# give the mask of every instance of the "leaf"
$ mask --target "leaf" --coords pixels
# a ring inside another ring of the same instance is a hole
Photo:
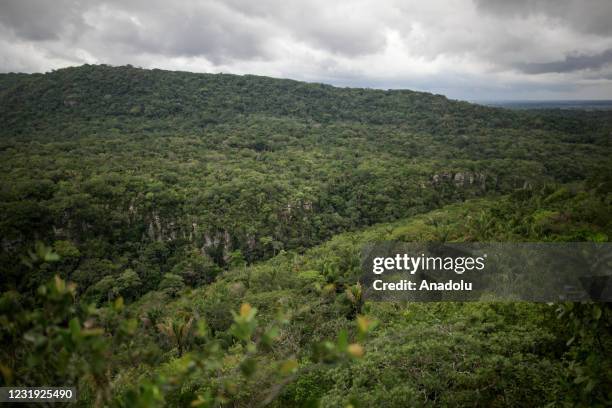
[[[197,336],[203,338],[207,338],[209,334],[209,329],[207,323],[206,325],[206,321],[201,318],[197,321],[197,326],[196,332]]]
[[[36,347],[40,347],[44,345],[47,341],[46,337],[38,333],[32,332],[28,332],[24,334],[23,339],[31,343]]]
[[[274,340],[278,338],[279,334],[279,329],[276,327],[272,327],[266,331],[262,337],[262,343],[268,346],[270,346],[274,341]]]
[[[0,372],[2,375],[4,379],[4,383],[7,384],[11,384],[13,380],[13,374],[12,370],[8,367],[2,364],[0,364]]]
[[[60,258],[60,256],[58,254],[51,251],[49,251],[45,253],[44,257],[44,261],[49,262],[54,262],[59,260]]]
[[[356,303],[356,300],[354,295],[353,294],[352,290],[349,288],[348,287],[345,291],[347,297],[351,303]]]
[[[589,379],[589,380],[586,386],[585,387],[585,391],[589,393],[594,389],[597,384],[597,382],[593,379]]]
[[[373,320],[367,317],[362,315],[358,315],[357,318],[357,325],[358,329],[361,334],[365,334],[375,327],[377,323]]]
[[[592,314],[592,315],[595,320],[599,320],[601,318],[602,312],[602,308],[597,305],[593,305]]]
[[[197,399],[191,402],[190,406],[195,407],[197,407],[203,405],[207,403],[205,400],[199,398],[201,398],[199,395]]]
[[[354,357],[360,358],[364,355],[364,351],[363,347],[359,344],[357,343],[353,343],[348,346],[348,353]]]
[[[326,295],[334,293],[336,289],[336,285],[332,283],[331,283],[329,284],[328,284],[323,287],[323,291]]]
[[[71,334],[73,340],[77,340],[81,335],[81,329],[80,324],[78,318],[75,317],[69,321],[69,327]]]
[[[65,281],[58,276],[60,275],[55,275],[54,278],[55,287],[58,292],[61,293],[65,290]]]
[[[247,303],[243,303],[241,306],[240,311],[240,316],[245,317],[247,317],[251,310],[252,310],[252,306],[251,305]]]
[[[123,297],[119,297],[115,300],[114,305],[114,307],[115,311],[120,311],[122,310],[124,306],[124,302]]]
[[[121,329],[123,330],[125,334],[131,335],[135,333],[136,330],[138,325],[138,321],[137,320],[132,318],[133,319],[128,319],[123,321],[121,325]]]
[[[254,318],[257,311],[257,309],[252,307],[249,303],[243,303],[240,308],[239,316],[245,320],[245,321],[249,321],[253,319]]]

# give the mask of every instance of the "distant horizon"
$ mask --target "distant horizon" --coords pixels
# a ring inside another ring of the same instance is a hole
[[[473,102],[488,103],[510,104],[514,103],[518,104],[522,103],[527,104],[544,104],[548,103],[569,104],[575,103],[584,104],[600,104],[605,105],[612,104],[612,99],[525,99],[521,100],[517,99],[500,99],[498,100],[494,99],[488,100],[473,100]]]
[[[473,101],[481,101],[481,102],[485,101],[490,102],[612,102],[612,98],[610,99],[473,99]]]
[[[577,99],[572,100],[488,100],[474,101],[471,103],[492,107],[498,107],[515,110],[547,110],[551,109],[568,110],[599,111],[612,111],[612,100],[608,99],[581,100]]]

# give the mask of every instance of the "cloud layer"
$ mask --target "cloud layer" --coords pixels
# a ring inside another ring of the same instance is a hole
[[[71,0],[7,0],[0,3],[0,71],[39,72],[82,63],[130,64],[138,66],[205,72],[247,73],[330,83],[337,85],[385,88],[409,88],[445,94],[459,99],[555,99],[612,98],[612,2],[604,0],[430,0],[423,2],[396,0],[309,1],[251,0],[107,0],[103,1]]]

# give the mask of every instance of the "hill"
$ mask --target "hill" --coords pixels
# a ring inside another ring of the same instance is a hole
[[[377,225],[361,231],[341,234],[301,255],[284,251],[266,262],[250,265],[238,264],[219,275],[214,283],[193,289],[167,282],[157,291],[151,291],[125,308],[120,294],[127,296],[134,287],[124,278],[98,284],[80,302],[82,309],[69,309],[72,288],[56,280],[29,301],[45,310],[54,310],[54,320],[37,320],[20,313],[2,315],[16,335],[24,332],[40,344],[34,348],[27,343],[15,343],[17,356],[26,351],[32,353],[27,362],[10,371],[23,382],[55,376],[65,384],[77,384],[83,405],[92,405],[101,400],[112,406],[184,406],[188,404],[250,406],[254,400],[272,406],[363,406],[382,404],[389,407],[467,405],[503,406],[556,404],[591,405],[605,400],[612,373],[607,352],[612,345],[609,329],[612,317],[608,306],[595,304],[540,304],[520,302],[425,303],[363,302],[358,282],[360,253],[364,243],[383,240],[418,241],[568,241],[598,239],[612,235],[610,192],[578,185],[518,193],[493,199],[474,199],[390,224]],[[5,293],[0,311],[6,313],[9,302],[28,303]],[[67,350],[53,359],[48,358],[54,346]],[[102,307],[85,306],[94,299],[101,302]],[[63,328],[65,319],[70,321],[70,332]]]
[[[9,267],[4,287],[35,288],[39,281],[27,282],[14,254],[23,252],[35,240],[60,243],[79,255],[63,276],[77,282],[82,291],[101,278],[129,269],[136,271],[144,283],[141,292],[156,288],[164,274],[175,272],[194,284],[211,281],[221,268],[226,268],[234,257],[250,262],[268,258],[283,249],[301,251],[338,233],[431,210],[446,203],[551,183],[562,183],[592,178],[606,180],[610,172],[609,114],[599,112],[600,120],[588,122],[589,114],[575,116],[579,132],[554,130],[556,117],[486,108],[417,92],[350,89],[253,76],[195,74],[123,67],[83,66],[40,75],[6,74],[2,76],[0,158],[3,186],[0,192],[3,260]],[[186,257],[200,266],[199,278],[182,271]],[[536,120],[540,128],[524,127]],[[201,121],[204,114],[216,121]]]
[[[380,304],[362,301],[356,274],[360,247],[369,241],[389,238],[410,241],[609,241],[612,169],[612,112],[513,111],[484,107],[420,92],[344,88],[247,75],[206,74],[89,65],[40,74],[0,74],[0,224],[2,277],[0,303],[2,384],[77,384],[84,405],[139,406],[200,404],[249,406],[253,401],[280,406],[360,406],[384,400],[386,406],[427,405],[497,405],[561,403],[605,403],[611,399],[604,391],[609,380],[610,308],[604,305],[462,304]]]
[[[561,130],[559,131],[593,130],[610,125],[610,116],[600,112],[554,115],[554,120],[543,121],[534,116],[457,101],[449,100],[443,96],[406,90],[383,90],[352,88],[338,88],[328,85],[249,75],[203,74],[140,69],[129,66],[120,67],[86,65],[79,67],[62,69],[45,74],[0,74],[0,116],[5,132],[23,133],[35,126],[49,126],[48,120],[93,120],[107,118],[128,118],[133,121],[153,121],[179,117],[184,126],[198,128],[213,124],[232,122],[253,115],[290,118],[318,123],[345,122],[378,125],[394,125],[409,129],[438,133],[464,134],[482,129],[509,128]],[[604,124],[600,121],[593,123],[592,118],[606,119]]]

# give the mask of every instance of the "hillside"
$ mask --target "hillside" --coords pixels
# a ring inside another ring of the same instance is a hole
[[[604,404],[610,401],[609,332],[612,316],[609,306],[594,304],[433,304],[373,303],[362,300],[357,274],[360,248],[368,242],[386,239],[408,241],[585,241],[608,242],[612,234],[612,112],[512,111],[469,104],[426,93],[345,88],[264,77],[193,73],[88,65],[41,74],[0,74],[0,222],[2,278],[0,285],[1,384],[77,384],[83,405],[126,406],[252,405],[253,401],[278,406],[352,406],[463,405],[496,406],[562,404]]]
[[[157,293],[145,297],[127,312],[134,318],[158,307],[167,315],[185,311],[201,317],[213,333],[228,331],[233,321],[230,314],[220,314],[219,310],[237,310],[243,301],[258,308],[262,322],[272,321],[278,309],[289,310],[290,323],[282,328],[278,346],[257,358],[257,375],[239,386],[238,405],[248,405],[248,398],[264,399],[276,374],[275,359],[297,357],[300,365],[296,377],[280,396],[275,406],[309,406],[315,399],[323,406],[356,406],[381,405],[387,406],[468,405],[498,406],[515,405],[543,405],[547,403],[585,403],[604,396],[606,386],[612,379],[612,366],[604,351],[612,345],[611,333],[603,334],[609,321],[599,321],[604,349],[596,347],[588,354],[593,367],[581,366],[594,382],[592,394],[587,397],[561,379],[574,376],[559,356],[571,359],[573,350],[565,343],[574,334],[556,315],[567,306],[508,302],[454,303],[410,303],[374,302],[356,303],[350,294],[359,278],[361,250],[365,243],[387,240],[410,242],[441,241],[461,242],[466,240],[504,242],[531,241],[572,241],[594,239],[594,233],[609,237],[612,232],[610,195],[598,190],[585,195],[584,185],[508,196],[492,200],[483,199],[471,200],[390,224],[382,224],[354,233],[342,234],[300,256],[286,252],[267,262],[248,268],[235,268],[225,273],[212,285],[188,293],[177,301],[163,306],[164,296]],[[359,339],[359,326],[351,318],[355,309],[378,324],[363,342],[367,355],[349,365],[325,366],[316,343],[332,340],[345,330],[353,341]],[[552,215],[561,211],[567,215],[566,221],[560,222]],[[145,373],[149,368],[141,367],[130,373]],[[231,372],[231,364],[219,378]],[[144,335],[142,347],[150,346]]]
[[[448,100],[443,97],[412,92],[347,89],[260,77],[179,73],[126,67],[84,66],[41,75],[5,75],[3,80],[0,152],[3,186],[1,193],[4,262],[13,264],[12,257],[35,239],[66,242],[82,255],[67,275],[84,290],[108,269],[133,268],[147,283],[143,291],[155,288],[164,273],[171,272],[188,252],[196,249],[206,254],[206,282],[230,262],[232,254],[251,262],[272,256],[282,249],[302,250],[341,232],[434,209],[446,203],[486,194],[497,194],[544,183],[577,181],[590,177],[605,179],[610,170],[609,114],[600,113],[600,120],[586,122],[587,116],[575,115],[581,133],[520,127],[537,118],[542,128],[555,126],[556,118],[503,111]],[[217,123],[201,122],[202,114],[214,117]],[[504,128],[492,124],[500,120],[510,121]],[[23,276],[16,266],[12,275]]]
[[[211,125],[236,121],[252,115],[290,118],[317,123],[346,122],[375,125],[394,125],[417,131],[460,135],[484,129],[509,128],[556,130],[570,132],[587,129],[597,131],[604,125],[610,127],[610,115],[600,112],[583,113],[563,112],[559,115],[548,112],[555,120],[542,120],[527,113],[519,113],[462,102],[449,100],[443,96],[405,90],[382,90],[332,87],[328,85],[249,75],[203,74],[140,69],[129,66],[119,67],[85,65],[80,67],[63,69],[44,74],[0,74],[0,116],[5,132],[22,134],[42,126],[52,126],[51,120],[82,120],[88,122],[113,118],[127,118],[131,121],[142,122],[180,118],[185,128],[200,128]],[[593,123],[592,118],[601,119]]]
[[[358,279],[361,245],[378,240],[423,241],[566,241],[604,239],[612,234],[610,190],[577,185],[488,199],[475,199],[403,220],[341,235],[300,255],[284,251],[269,261],[250,266],[237,264],[217,277],[214,283],[194,289],[168,283],[127,306],[112,294],[134,289],[121,278],[89,293],[88,301],[99,298],[106,307],[70,310],[65,302],[73,289],[53,281],[34,302],[45,310],[55,310],[56,321],[40,321],[19,313],[3,318],[41,341],[26,364],[15,368],[16,377],[33,381],[50,376],[78,385],[84,405],[107,399],[110,406],[188,406],[193,401],[205,406],[251,406],[253,401],[266,401],[271,406],[365,406],[382,404],[389,407],[467,405],[500,406],[560,404],[585,406],[607,401],[612,372],[607,352],[612,345],[610,308],[595,304],[538,304],[522,302],[425,303],[362,302]],[[62,319],[79,316],[69,331],[62,329]],[[47,361],[53,347],[67,348],[67,352]],[[4,295],[1,312],[16,299]]]
[[[391,124],[442,130],[444,125],[463,132],[472,125],[509,125],[514,116],[509,113],[462,102],[450,101],[443,96],[409,91],[382,91],[366,89],[335,88],[331,86],[247,75],[243,76],[223,74],[200,74],[138,69],[130,67],[84,66],[59,70],[48,74],[20,75],[2,74],[2,124],[19,127],[30,121],[44,120],[49,117],[78,117],[86,119],[123,116],[148,120],[180,117],[189,120],[191,126],[199,126],[234,121],[243,116],[256,115],[291,118],[322,123],[342,121],[369,124]]]

